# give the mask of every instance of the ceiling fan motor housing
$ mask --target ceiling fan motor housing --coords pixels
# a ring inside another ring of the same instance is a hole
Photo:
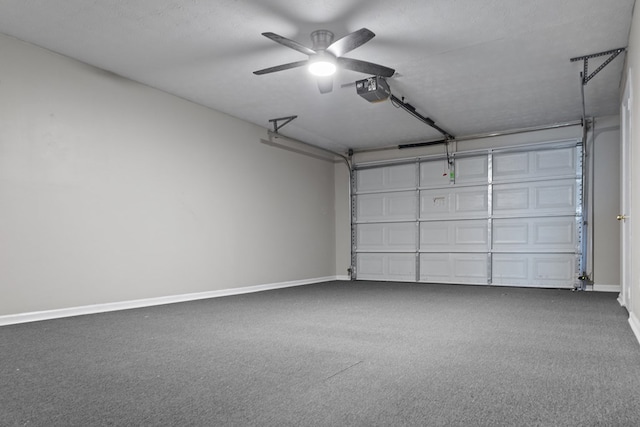
[[[326,30],[317,30],[312,32],[310,36],[313,44],[313,50],[326,50],[326,48],[332,44],[334,38],[334,34],[330,31]]]

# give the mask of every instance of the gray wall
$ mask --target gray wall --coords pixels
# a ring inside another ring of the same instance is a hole
[[[267,130],[10,38],[0,36],[0,269],[0,316],[20,313],[319,278],[335,277],[334,164],[260,143]]]
[[[592,207],[589,218],[592,223],[593,252],[592,253],[594,286],[596,290],[619,290],[621,282],[620,273],[620,227],[616,217],[619,212],[620,204],[620,123],[619,116],[596,118],[594,124],[594,131],[592,136],[593,144],[590,148],[591,157],[590,162],[592,180],[590,184],[590,201]]]

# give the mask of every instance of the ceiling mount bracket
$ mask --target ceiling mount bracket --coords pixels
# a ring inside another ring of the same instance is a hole
[[[273,132],[277,134],[279,129],[283,127],[299,116],[295,115],[294,116],[290,116],[272,119],[269,120],[270,123],[273,123]],[[280,124],[281,121],[285,121],[284,122]]]
[[[626,51],[626,47],[611,50],[593,54],[577,57],[571,58],[570,61],[574,62],[582,60],[583,64],[584,70],[582,74],[582,86],[586,85],[589,81],[612,61],[622,52]],[[608,55],[610,56],[594,71],[590,75],[588,72],[588,60],[597,57],[605,56]]]

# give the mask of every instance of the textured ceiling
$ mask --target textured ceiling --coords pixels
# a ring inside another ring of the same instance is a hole
[[[357,96],[354,87],[339,86],[368,76],[343,69],[336,75],[333,92],[321,95],[312,77],[303,67],[257,77],[252,71],[307,58],[262,36],[261,32],[273,32],[311,47],[310,33],[317,29],[329,29],[338,38],[365,26],[374,32],[377,37],[344,56],[378,63],[396,69],[397,75],[388,80],[394,94],[412,104],[420,114],[430,117],[450,133],[459,136],[578,120],[582,113],[579,76],[583,62],[570,63],[569,58],[627,46],[634,0],[526,0],[401,0],[381,2],[366,0],[212,0],[0,0],[0,32],[26,41],[268,128],[270,119],[298,114],[298,118],[280,130],[285,135],[337,151],[378,147],[437,139],[440,134],[388,102],[372,104]],[[621,54],[585,86],[587,116],[618,114],[619,87],[625,57]],[[593,58],[589,64],[592,72],[605,58]]]

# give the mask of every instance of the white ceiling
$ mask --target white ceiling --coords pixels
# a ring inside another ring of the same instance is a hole
[[[267,128],[271,127],[269,119],[298,114],[298,118],[281,129],[282,134],[333,150],[360,149],[437,139],[442,135],[388,102],[372,104],[357,96],[354,89],[339,86],[368,76],[350,71],[339,71],[330,94],[320,94],[314,80],[303,67],[257,77],[252,71],[307,58],[260,35],[264,32],[273,32],[311,47],[310,33],[317,29],[329,29],[339,38],[365,26],[377,34],[375,38],[344,56],[377,63],[396,69],[397,75],[388,80],[394,94],[412,104],[420,114],[430,117],[451,134],[459,136],[578,120],[582,114],[579,76],[583,62],[569,62],[570,58],[627,46],[634,0],[428,0],[373,1],[369,0],[135,0],[0,0],[0,32],[32,43]],[[585,86],[587,116],[617,114],[624,53],[613,61]],[[589,73],[604,61],[605,57],[590,60]]]

